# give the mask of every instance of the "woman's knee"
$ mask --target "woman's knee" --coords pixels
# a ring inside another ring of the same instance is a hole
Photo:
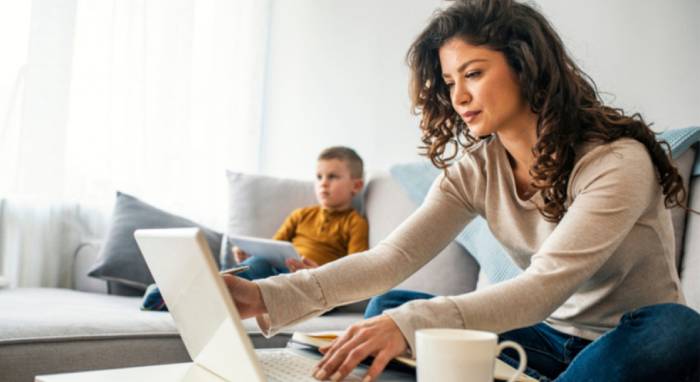
[[[700,315],[688,307],[678,304],[659,304],[638,309],[625,314],[617,327],[588,346],[577,356],[567,370],[560,377],[562,381],[587,379],[594,380],[644,380],[693,380],[698,374],[697,360],[700,356]],[[607,363],[615,367],[597,368],[591,366]]]
[[[644,307],[628,313],[623,316],[621,320],[621,324],[640,322],[646,324],[650,327],[659,328],[659,327],[668,328],[675,328],[697,340],[700,335],[700,314],[691,308],[682,304],[672,303],[665,303]]]
[[[687,306],[673,303],[648,306],[631,312],[622,317],[621,326],[636,328],[641,330],[637,333],[642,335],[634,341],[638,344],[637,349],[649,348],[659,358],[668,358],[667,363],[671,364],[674,360],[681,364],[694,360],[700,359],[700,314]]]

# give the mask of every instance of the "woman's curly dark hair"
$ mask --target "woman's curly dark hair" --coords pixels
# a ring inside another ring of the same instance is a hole
[[[410,47],[406,59],[412,73],[410,90],[414,113],[421,115],[422,143],[421,154],[427,156],[437,168],[444,169],[457,158],[461,148],[467,149],[478,141],[452,107],[448,88],[442,78],[438,51],[447,40],[456,37],[474,45],[485,46],[502,53],[518,79],[522,95],[537,116],[537,141],[532,150],[536,160],[530,170],[534,187],[542,192],[545,205],[537,207],[548,221],[559,222],[566,212],[567,183],[575,163],[577,146],[585,141],[611,142],[624,137],[633,138],[645,145],[657,170],[665,198],[665,207],[680,206],[687,196],[682,179],[662,145],[669,146],[666,142],[658,143],[655,134],[638,113],[628,117],[621,109],[604,106],[593,80],[578,67],[567,53],[559,36],[543,15],[531,6],[510,0],[457,0],[447,8],[436,12],[429,24]]]

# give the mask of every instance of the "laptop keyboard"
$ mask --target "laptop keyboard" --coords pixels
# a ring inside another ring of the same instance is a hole
[[[317,362],[317,360],[301,356],[288,351],[281,350],[279,351],[272,351],[258,352],[258,356],[269,382],[319,382],[310,375]],[[361,381],[361,375],[356,371],[347,376],[343,381]]]

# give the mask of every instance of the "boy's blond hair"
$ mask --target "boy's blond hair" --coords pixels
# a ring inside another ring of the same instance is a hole
[[[351,177],[355,179],[363,179],[363,161],[356,151],[348,147],[342,146],[335,146],[324,149],[319,155],[317,159],[318,161],[336,159],[347,163],[350,170]]]

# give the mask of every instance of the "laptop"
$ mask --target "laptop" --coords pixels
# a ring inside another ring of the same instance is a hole
[[[135,237],[153,277],[163,296],[189,354],[193,362],[181,380],[196,381],[316,381],[310,374],[320,358],[318,354],[299,349],[286,348],[274,349],[254,349],[211,254],[207,243],[201,231],[196,228],[136,230]],[[387,369],[380,377],[378,381],[415,381],[415,375]],[[360,365],[347,377],[346,381],[362,381],[368,366]]]

